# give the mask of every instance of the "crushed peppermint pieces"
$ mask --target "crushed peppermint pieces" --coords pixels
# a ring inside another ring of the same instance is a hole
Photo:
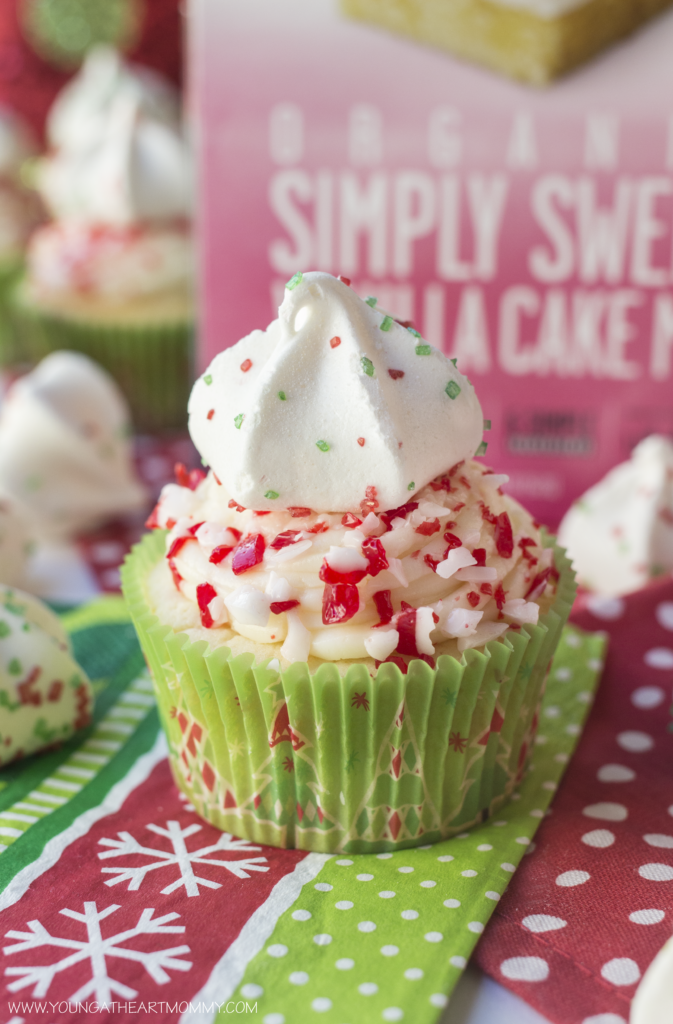
[[[207,416],[207,420],[211,421],[215,413],[215,409],[213,408],[208,411]]]
[[[290,291],[294,290],[301,282],[303,279],[303,272],[296,272],[290,280],[286,283],[285,288]]]
[[[209,608],[210,603],[218,596],[216,591],[212,584],[206,582],[198,585],[196,589],[197,602],[199,608],[202,625],[206,628],[212,628],[215,623]]]
[[[287,510],[293,518],[304,518],[312,515],[312,511],[309,507],[292,506],[288,506]]]
[[[360,598],[357,586],[350,584],[339,583],[331,584],[327,583],[323,591],[322,620],[324,625],[328,625],[346,621],[352,618],[359,609]]]
[[[236,429],[240,429],[245,417],[245,415],[241,413],[234,418],[234,422]]]
[[[514,547],[513,531],[511,522],[507,512],[502,512],[497,517],[495,524],[494,537],[497,551],[500,556],[504,558],[511,558]]]
[[[368,357],[364,356],[361,359],[362,368],[365,374],[371,377],[375,376],[374,375],[374,367],[372,361]]]
[[[350,287],[351,283],[351,279],[343,275],[339,275],[338,280],[344,284]]]
[[[357,440],[358,445],[362,448],[365,444],[365,438],[363,437],[358,437]]]
[[[278,615],[299,606],[299,600],[293,599],[289,600],[273,602],[270,605],[271,614]]]
[[[247,535],[236,547],[232,559],[232,570],[235,575],[239,575],[261,563],[264,557],[265,543],[263,535],[259,534]]]
[[[300,537],[300,531],[288,530],[289,531],[284,531],[277,535],[275,539],[271,542],[270,547],[274,550],[279,550],[298,541]]]
[[[331,348],[334,349],[340,346],[341,342],[341,338],[339,336],[335,336],[331,338],[329,343]]]
[[[253,364],[251,359],[247,358],[241,363],[240,368],[243,373],[247,373],[251,368]]]
[[[318,440],[316,443],[316,447],[318,447],[322,452],[326,452],[330,450],[330,445],[326,441],[322,440]]]
[[[392,317],[387,314],[382,321],[380,325],[380,330],[385,332],[389,332],[394,322]]]
[[[389,376],[394,380],[400,379],[404,377],[404,371],[396,369],[389,368],[388,371]]]
[[[383,625],[387,624],[392,620],[394,612],[390,590],[384,590],[373,593],[373,600],[379,615],[379,621],[378,625]]]
[[[359,518],[349,511],[342,516],[341,523],[345,528],[353,529],[362,525],[363,520]]]
[[[451,380],[446,384],[445,392],[451,400],[455,400],[461,392],[461,389],[455,380]]]

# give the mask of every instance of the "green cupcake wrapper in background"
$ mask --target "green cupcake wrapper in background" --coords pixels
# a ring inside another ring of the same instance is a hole
[[[194,325],[189,322],[146,324],[130,324],[94,323],[59,315],[22,300],[21,287],[13,288],[10,300],[10,313],[17,341],[19,361],[33,365],[52,352],[64,349],[81,352],[98,362],[116,381],[129,403],[134,426],[137,432],[148,433],[186,429],[187,405],[194,378]]]
[[[560,577],[555,604],[536,626],[528,625],[457,659],[440,654],[435,670],[421,660],[412,661],[405,676],[392,662],[381,665],[373,679],[364,664],[353,663],[342,678],[335,664],[325,663],[312,673],[303,662],[278,671],[265,662],[255,665],[252,653],[233,657],[229,649],[194,641],[161,623],[148,606],[145,590],[147,576],[165,552],[165,532],[156,530],[132,550],[122,570],[122,587],[153,677],[175,781],[202,816],[219,828],[258,843],[323,852],[373,853],[401,849],[450,837],[488,818],[505,802],[522,777],[535,732],[548,667],[575,597],[574,575],[563,550],[555,546],[555,558]]]
[[[19,256],[11,258],[0,259],[0,369],[15,367],[22,363],[22,348],[19,342],[11,310],[11,296],[13,289],[23,270],[23,259]]]

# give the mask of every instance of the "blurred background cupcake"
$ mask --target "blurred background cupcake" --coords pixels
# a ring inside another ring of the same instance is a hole
[[[192,378],[193,288],[189,155],[181,123],[178,95],[170,84],[154,72],[127,63],[114,48],[101,46],[91,50],[80,70],[58,96],[47,120],[47,137],[51,151],[37,167],[37,187],[53,219],[35,232],[28,247],[26,273],[13,294],[12,307],[20,343],[27,359],[33,363],[53,350],[65,348],[89,354],[112,374],[129,400],[136,429],[144,433],[184,427],[184,409]]]
[[[0,104],[0,367],[13,365],[19,358],[7,312],[7,299],[12,287],[22,270],[26,245],[30,235],[40,219],[41,206],[35,192],[27,186],[31,159],[36,155],[36,144],[31,132],[23,120],[8,107]]]

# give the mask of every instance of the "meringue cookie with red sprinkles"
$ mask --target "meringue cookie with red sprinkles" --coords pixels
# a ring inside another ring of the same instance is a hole
[[[347,284],[325,272],[297,273],[287,285],[279,316],[265,331],[257,330],[217,356],[194,386],[189,405],[189,431],[198,450],[232,497],[243,506],[264,510],[306,505],[316,512],[357,512],[368,487],[375,487],[382,509],[400,506],[445,469],[475,455],[482,441],[483,413],[471,383],[446,356],[378,308],[374,299],[362,300]]]

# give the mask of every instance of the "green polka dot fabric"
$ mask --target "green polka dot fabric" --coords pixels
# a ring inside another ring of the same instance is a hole
[[[311,878],[304,884],[297,899],[278,918],[275,927],[256,920],[255,929],[267,927],[268,938],[260,952],[250,961],[232,998],[256,1001],[262,1024],[289,1024],[312,1020],[348,1024],[359,1024],[363,1021],[411,1021],[415,1024],[429,1024],[437,1019],[521,858],[534,848],[534,833],[546,813],[580,734],[600,676],[606,640],[603,633],[588,634],[567,626],[550,670],[536,742],[524,781],[509,803],[492,820],[448,840],[400,852],[348,856],[309,854],[304,863]]]

